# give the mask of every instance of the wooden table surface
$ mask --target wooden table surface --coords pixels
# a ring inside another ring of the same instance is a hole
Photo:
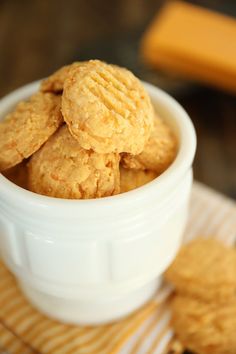
[[[196,128],[198,139],[198,147],[194,167],[195,178],[218,190],[236,199],[236,98],[232,95],[196,84],[184,82],[155,71],[152,71],[143,64],[139,58],[139,41],[142,33],[160,6],[165,1],[151,0],[69,0],[65,1],[51,0],[0,0],[0,97],[20,86],[32,81],[46,76],[59,67],[76,60],[83,60],[93,58],[98,58],[111,62],[126,66],[132,70],[141,78],[156,84],[170,93],[183,105],[190,115]],[[236,1],[208,0],[191,1],[217,10],[236,17]]]

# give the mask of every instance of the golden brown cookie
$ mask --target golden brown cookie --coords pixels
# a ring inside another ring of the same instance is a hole
[[[122,157],[122,164],[125,168],[134,169],[140,169],[144,170],[146,169],[154,171],[159,175],[166,170],[173,161],[176,155],[177,151],[177,140],[173,133],[171,129],[164,121],[157,117],[154,120],[154,127],[151,133],[151,135],[145,146],[143,151],[137,155],[133,155],[125,153]]]
[[[5,120],[0,123],[0,171],[10,168],[21,162],[25,158],[27,158],[39,149],[58,128],[62,123],[63,119],[60,110],[61,98],[50,93],[36,93],[26,102],[20,102],[16,107],[14,111],[7,116]]]
[[[25,189],[29,188],[28,187],[28,172],[27,170],[26,159],[19,164],[7,170],[3,171],[3,175],[12,182],[17,185]]]
[[[174,329],[178,337],[185,347],[196,353],[207,354],[236,354],[236,337],[235,333],[236,325],[236,297],[232,300],[220,305],[216,303],[208,303],[194,298],[176,295],[172,301],[172,321]]]
[[[148,95],[139,80],[128,70],[104,63],[98,60],[92,60],[85,64],[71,69],[64,84],[64,89],[62,99],[62,113],[71,133],[78,141],[83,148],[90,149],[100,153],[117,152],[129,152],[135,154],[141,153],[150,135],[153,124],[153,108]]]
[[[226,301],[236,296],[236,252],[231,248],[225,246],[215,239],[211,238],[212,239],[197,238],[197,239],[182,247],[176,258],[167,271],[165,275],[166,279],[174,285],[180,294],[195,296],[207,301]]]
[[[77,140],[72,137],[66,125],[65,125],[58,130],[38,152],[34,154],[29,163],[29,188],[34,192],[45,195],[54,197],[70,199],[83,199],[104,197],[119,193],[120,189],[119,160],[119,155],[114,153],[106,154],[100,154],[96,153],[91,150],[86,150],[81,147]]]
[[[70,69],[77,66],[81,64],[80,62],[75,62],[70,65],[64,66],[63,67],[59,69],[47,78],[42,81],[40,87],[40,91],[43,92],[50,92],[55,93],[57,94],[62,93],[65,80],[67,76]]]
[[[120,170],[120,183],[121,193],[127,192],[131,190],[135,189],[151,181],[157,177],[156,173],[152,171],[132,170],[125,169],[121,167]]]

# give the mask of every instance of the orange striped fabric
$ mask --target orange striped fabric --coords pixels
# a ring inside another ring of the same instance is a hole
[[[44,316],[31,306],[21,293],[14,278],[0,261],[0,349],[1,353],[20,354],[42,353],[53,354],[166,354],[176,344],[170,324],[170,314],[168,306],[168,300],[172,290],[164,284],[153,299],[135,313],[120,321],[112,324],[95,327],[82,327],[65,325]],[[195,182],[191,196],[189,220],[185,234],[185,240],[189,240],[199,235],[214,235],[228,244],[232,244],[236,237],[236,206],[234,202],[200,184]]]

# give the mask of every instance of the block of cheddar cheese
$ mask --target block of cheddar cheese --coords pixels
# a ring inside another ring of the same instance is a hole
[[[211,85],[236,93],[236,20],[232,18],[197,6],[179,1],[171,1],[164,6],[144,34],[141,44],[141,53],[145,61],[152,66],[165,71],[174,73],[186,78],[204,82]]]

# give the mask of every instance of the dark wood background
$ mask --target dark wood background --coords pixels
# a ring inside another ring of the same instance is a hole
[[[126,66],[135,72],[140,78],[154,83],[168,91],[183,105],[190,115],[195,125],[198,137],[198,147],[194,167],[195,178],[218,190],[236,199],[236,100],[235,96],[210,88],[177,79],[149,69],[139,60],[139,41],[143,32],[164,1],[152,0],[69,0],[65,1],[55,0],[0,0],[0,97],[21,85],[46,76],[59,67],[76,60],[83,60],[93,58],[99,58],[111,62]],[[236,17],[236,1],[218,0],[197,0],[193,2],[222,12]]]

